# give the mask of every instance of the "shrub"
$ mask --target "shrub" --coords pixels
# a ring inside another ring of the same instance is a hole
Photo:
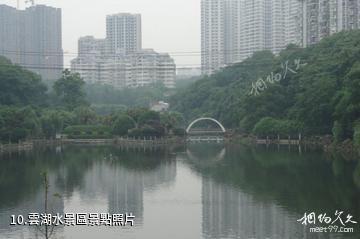
[[[186,134],[186,130],[182,128],[174,128],[172,131],[175,136],[177,136],[184,137]]]
[[[113,125],[112,129],[112,133],[115,135],[122,136],[127,135],[129,130],[134,128],[136,127],[135,123],[129,116],[125,115],[122,115],[118,116]]]
[[[296,135],[301,132],[303,127],[302,124],[296,121],[288,120],[282,120],[276,119],[269,117],[264,117],[254,126],[253,133],[260,136],[275,136],[279,135],[281,136]]]
[[[68,138],[85,139],[109,138],[113,137],[112,136],[110,127],[102,125],[79,125],[75,126],[70,126],[65,129],[64,132],[68,137]]]
[[[129,136],[132,137],[147,137],[145,138],[154,137],[160,137],[164,136],[165,132],[164,128],[156,128],[146,125],[140,128],[133,129],[129,131]]]
[[[277,135],[278,131],[276,128],[278,125],[277,126],[277,122],[274,118],[268,117],[264,117],[266,118],[263,118],[254,126],[253,133],[260,136],[273,136]]]

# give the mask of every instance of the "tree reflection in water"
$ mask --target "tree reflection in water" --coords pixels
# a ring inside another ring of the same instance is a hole
[[[352,215],[359,220],[360,212],[360,196],[359,179],[360,163],[354,162],[349,162],[336,158],[329,160],[320,152],[299,153],[295,148],[289,152],[288,148],[279,151],[260,148],[256,149],[239,146],[226,146],[226,155],[222,161],[214,160],[214,155],[218,155],[224,148],[220,145],[204,146],[196,145],[190,145],[185,156],[190,166],[202,176],[203,226],[203,232],[207,238],[227,238],[231,237],[252,238],[299,238],[305,236],[309,238],[326,238],[330,235],[311,234],[308,229],[304,229],[297,221],[306,212],[326,213],[333,216],[336,210],[341,210]],[[353,235],[340,235],[352,237]]]

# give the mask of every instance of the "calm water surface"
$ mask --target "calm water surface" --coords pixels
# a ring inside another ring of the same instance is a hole
[[[57,227],[52,238],[64,239],[83,238],[118,238],[177,239],[200,238],[284,239],[301,238],[360,238],[359,224],[348,224],[354,228],[355,233],[309,233],[309,226],[303,226],[298,220],[306,213],[326,214],[333,217],[337,209],[352,215],[354,220],[360,222],[360,163],[327,156],[320,152],[309,152],[300,154],[296,149],[253,149],[240,146],[205,145],[182,147],[123,149],[114,147],[96,146],[70,146],[44,149],[26,153],[6,154],[0,155],[0,238],[45,238],[37,228],[26,226],[10,226],[10,215],[27,215],[34,212],[44,212],[44,188],[40,174],[45,171],[49,174],[50,191],[49,196],[50,208],[53,213],[108,213],[113,214],[130,212],[135,215],[135,227],[121,227],[89,226]],[[57,192],[61,197],[52,197]]]

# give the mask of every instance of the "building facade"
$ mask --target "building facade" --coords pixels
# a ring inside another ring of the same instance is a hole
[[[175,88],[176,66],[174,61],[169,54],[160,54],[151,49],[142,49],[141,44],[141,16],[137,14],[121,13],[107,16],[106,21],[107,35],[105,39],[97,39],[91,36],[81,37],[78,42],[78,57],[71,61],[71,70],[79,73],[84,80],[89,83],[107,84],[119,88],[129,87],[134,88],[148,85],[157,82],[162,82],[168,88]]]
[[[12,7],[5,5],[0,5],[0,55],[5,56],[14,63],[18,63],[19,64],[24,61],[24,55],[20,55],[21,51],[24,51],[24,42],[22,42],[20,36],[22,35],[24,27],[23,12],[19,11]]]
[[[359,29],[360,25],[360,0],[299,0],[301,4],[301,13],[299,17],[301,25],[302,39],[301,37],[302,46],[306,47],[307,46],[318,42],[325,37],[344,30]]]
[[[63,67],[62,32],[61,15],[61,9],[50,7],[43,5],[35,5],[24,10],[20,10],[4,5],[0,5],[0,54],[10,59],[13,63],[18,64],[40,75],[45,80],[56,80],[60,78],[62,73]]]
[[[201,58],[202,70],[203,74],[210,73],[224,66],[225,64],[225,34],[226,36],[225,29],[225,1],[219,0],[202,0],[201,3]]]
[[[242,61],[251,56],[254,52],[264,50],[271,50],[274,54],[278,54],[282,50],[289,44],[294,44],[305,47],[318,42],[325,37],[340,31],[345,30],[358,29],[360,26],[360,0],[201,0],[201,50],[202,74],[209,74],[213,73],[225,66]]]
[[[141,18],[141,14],[118,13],[120,14],[108,15],[106,19],[106,38],[109,44],[109,49],[111,54],[119,53],[123,53],[127,54],[136,52],[142,49],[142,41]]]
[[[143,50],[130,54],[124,55],[120,54],[109,56],[92,52],[87,54],[84,52],[76,58],[71,61],[71,70],[80,74],[84,81],[91,84],[104,84],[113,86],[117,88],[134,88],[144,86],[158,82],[162,82],[166,88],[175,88],[176,66],[173,59],[167,54],[160,54],[151,49],[143,49]]]
[[[174,61],[169,54],[165,53],[158,53],[151,49],[143,49],[129,56],[131,60],[132,70],[132,78],[131,83],[127,84],[126,87],[134,87],[145,86],[152,83],[161,82],[168,88],[175,88],[176,66]]]
[[[78,55],[81,57],[87,57],[93,55],[104,55],[108,53],[108,44],[106,40],[107,39],[97,39],[92,36],[87,36],[79,38],[78,43]]]
[[[270,50],[276,54],[280,52],[287,45],[291,43],[297,43],[299,38],[298,29],[299,28],[297,18],[299,10],[300,4],[297,0],[276,0],[271,1],[265,0],[201,0],[201,30],[202,74],[210,74],[225,66],[240,62],[249,57],[256,51],[266,50]]]

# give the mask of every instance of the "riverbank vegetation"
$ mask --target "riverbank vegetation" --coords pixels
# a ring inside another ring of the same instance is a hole
[[[15,64],[0,56],[0,143],[8,143],[33,138],[55,138],[57,134],[67,134],[71,138],[109,138],[119,136],[142,137],[161,137],[166,135],[181,134],[184,121],[181,114],[174,112],[168,112],[160,113],[152,111],[144,107],[132,108],[116,104],[111,110],[98,113],[97,108],[92,106],[88,99],[95,101],[96,97],[101,97],[101,91],[96,94],[91,94],[85,83],[78,74],[65,70],[62,77],[53,84],[53,89],[49,90],[39,76]],[[125,97],[134,92],[133,90],[125,95],[125,91],[120,91],[124,94],[118,97]],[[144,96],[149,95],[144,89],[138,89]],[[112,97],[119,93],[115,90]],[[143,105],[141,104],[134,104],[134,107]]]
[[[98,113],[103,115],[108,114],[116,110],[122,110],[128,108],[139,108],[137,107],[147,108],[151,102],[157,102],[163,100],[171,91],[165,88],[165,86],[161,83],[155,83],[147,86],[136,88],[132,88],[118,89],[108,85],[96,84],[86,84],[84,87],[84,91],[86,95],[86,99]]]
[[[339,33],[325,39],[319,43],[305,48],[300,48],[294,45],[290,45],[277,56],[267,51],[256,53],[251,57],[241,63],[230,66],[213,75],[205,77],[189,87],[174,95],[170,101],[173,110],[183,113],[188,120],[201,116],[208,116],[216,118],[227,127],[236,129],[240,132],[261,135],[276,136],[280,134],[302,134],[307,136],[322,135],[333,135],[336,142],[358,137],[357,122],[360,118],[360,31],[356,30]],[[360,142],[357,138],[355,142]]]

